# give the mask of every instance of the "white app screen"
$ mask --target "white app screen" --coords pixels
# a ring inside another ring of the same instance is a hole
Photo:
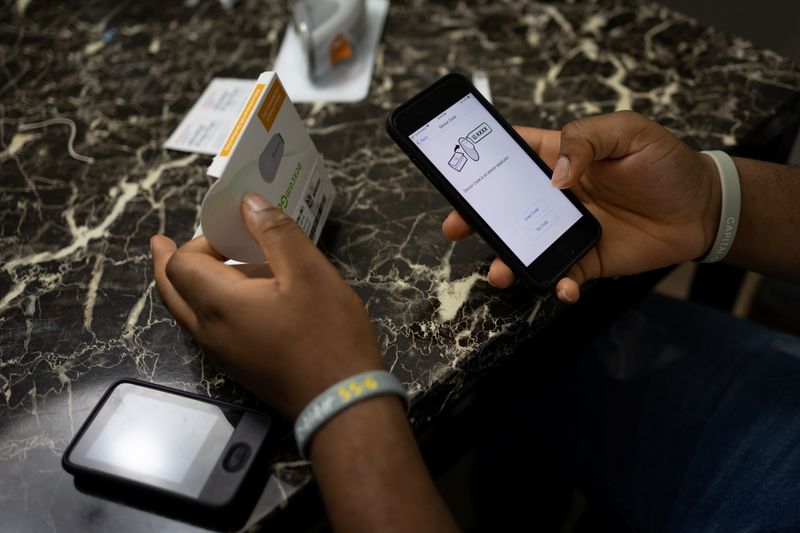
[[[480,103],[473,95],[467,95],[409,137],[445,177],[525,265],[529,265],[564,233],[582,217],[581,212],[557,189],[552,187],[547,176]]]

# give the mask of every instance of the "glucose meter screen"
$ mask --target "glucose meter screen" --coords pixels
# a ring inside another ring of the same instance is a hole
[[[85,445],[84,457],[96,468],[193,496],[198,495],[215,465],[215,460],[224,450],[233,429],[217,406],[154,390],[122,384],[118,386],[110,400],[104,404],[102,428]]]
[[[468,94],[411,135],[410,139],[526,266],[530,264],[582,217],[581,213],[559,190],[551,186],[549,178],[500,125],[475,97]]]

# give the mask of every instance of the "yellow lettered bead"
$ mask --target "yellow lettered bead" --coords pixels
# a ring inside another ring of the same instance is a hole
[[[348,401],[351,397],[351,393],[346,390],[342,385],[338,389],[338,393],[340,397],[343,401]]]
[[[365,377],[363,381],[366,388],[370,389],[368,390],[373,390],[377,387],[377,383],[374,378],[370,375]]]

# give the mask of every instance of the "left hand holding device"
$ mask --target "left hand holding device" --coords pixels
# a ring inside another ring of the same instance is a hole
[[[318,394],[337,381],[365,371],[384,368],[376,338],[361,300],[291,218],[258,195],[251,194],[245,197],[241,210],[245,224],[268,258],[273,277],[255,276],[247,273],[253,265],[242,268],[226,265],[225,259],[211,248],[205,238],[199,237],[178,248],[171,239],[155,235],[151,241],[156,281],[163,302],[179,322],[226,372],[292,420]]]
[[[311,401],[333,384],[362,372],[384,368],[375,334],[361,300],[291,218],[259,196],[247,195],[240,211],[249,231],[263,249],[274,277],[248,275],[254,264],[243,269],[227,265],[202,236],[177,249],[174,241],[158,235],[151,240],[157,285],[163,301],[178,321],[226,372],[293,421]],[[381,396],[355,404],[327,421],[315,435],[309,453],[331,523],[337,531],[457,531],[457,527],[436,490],[418,450],[401,401],[391,396]]]

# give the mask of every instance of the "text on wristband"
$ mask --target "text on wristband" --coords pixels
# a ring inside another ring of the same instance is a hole
[[[365,390],[375,390],[377,383],[372,375],[368,375],[360,379],[352,380],[339,386],[337,391],[341,399],[346,402],[352,399],[358,398]]]

